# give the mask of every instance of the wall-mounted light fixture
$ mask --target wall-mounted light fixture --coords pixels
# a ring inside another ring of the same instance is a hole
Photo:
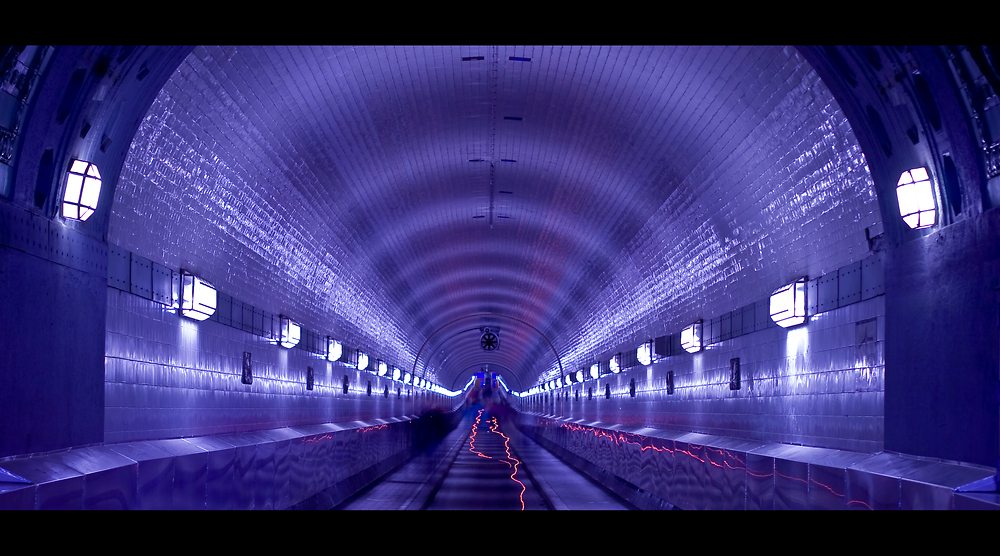
[[[621,354],[614,354],[609,361],[609,368],[611,372],[616,374],[620,372]]]
[[[67,173],[66,182],[62,205],[62,217],[85,221],[95,212],[98,204],[102,182],[100,174],[96,164],[80,160],[73,160]]]
[[[399,368],[394,366],[392,376],[393,381],[394,380],[399,381],[401,377],[401,372]]]
[[[770,297],[770,316],[775,323],[784,328],[795,326],[803,323],[807,320],[806,307],[806,279],[802,278],[784,286],[775,291]]]
[[[181,275],[181,282],[180,307],[181,315],[195,320],[202,321],[212,316],[216,310],[217,302],[217,292],[214,286],[199,277],[182,270]]]
[[[926,168],[921,167],[905,171],[901,174],[897,184],[897,196],[900,213],[905,223],[911,228],[915,229],[933,226],[936,222],[936,206],[934,189]]]
[[[683,329],[681,333],[681,344],[683,349],[689,353],[694,353],[698,352],[702,349],[703,325],[702,321],[698,321]]]
[[[357,356],[357,368],[360,370],[366,370],[368,367],[369,359],[367,355],[359,350]]]
[[[410,384],[411,382],[411,375],[408,371],[404,373],[403,382],[405,384]]]
[[[652,341],[646,341],[637,348],[636,355],[640,364],[644,365],[648,365],[652,363],[652,358],[653,348]]]
[[[590,366],[590,378],[595,379],[599,377],[599,363],[595,363]]]
[[[584,374],[582,369],[580,369],[574,374],[575,382],[583,382],[584,378]]]
[[[338,361],[343,354],[343,347],[341,343],[331,337],[327,337],[327,359],[330,361]]]
[[[377,365],[378,371],[378,376],[382,377],[386,375],[388,371],[388,365],[384,362],[380,360],[379,360]]]
[[[279,334],[278,341],[281,346],[290,349],[297,345],[301,336],[301,329],[299,324],[293,321],[289,317],[283,316],[279,316]]]

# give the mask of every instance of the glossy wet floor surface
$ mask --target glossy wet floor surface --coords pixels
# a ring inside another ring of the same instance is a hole
[[[548,509],[591,510],[624,510],[633,508],[525,437],[506,430],[499,418],[479,409],[469,414],[464,421],[435,448],[415,458],[390,475],[337,508],[349,510],[544,510]]]

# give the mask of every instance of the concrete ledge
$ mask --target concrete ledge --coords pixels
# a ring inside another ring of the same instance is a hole
[[[713,510],[733,509],[1000,509],[1000,494],[989,490],[997,470],[980,466],[883,452],[870,454],[691,433],[677,433],[647,428],[636,429],[600,423],[587,423],[545,415],[522,413],[517,426],[527,435],[642,509],[672,508]]]
[[[417,427],[415,417],[385,420],[267,430],[248,433],[103,445],[10,459],[0,463],[0,509],[289,509],[309,500],[305,507],[326,510],[411,457]]]

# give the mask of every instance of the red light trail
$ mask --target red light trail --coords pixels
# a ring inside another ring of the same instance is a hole
[[[480,457],[488,459],[493,459],[475,449],[475,439],[477,435],[478,431],[478,426],[481,420],[481,416],[484,410],[485,409],[480,409],[478,413],[472,428],[472,433],[469,438],[470,440],[470,451],[476,454]]]
[[[510,439],[506,435],[499,431],[498,424],[496,417],[494,416],[492,420],[492,425],[490,431],[499,435],[504,438],[504,444],[508,460],[504,462],[512,467],[513,471],[509,478],[521,485],[520,499],[522,512],[525,508],[524,499],[524,495],[526,488],[522,482],[516,478],[516,476],[518,469],[517,467],[521,462],[512,456],[510,452],[509,441]],[[515,463],[511,464],[509,460],[513,460]]]
[[[735,454],[722,449],[700,446],[690,445],[692,449],[715,453],[723,457],[723,464],[718,463],[710,458],[704,459],[691,451],[678,448],[674,450],[647,445],[640,441],[632,440],[637,439],[648,440],[648,437],[632,433],[612,432],[574,424],[562,423],[557,426],[572,432],[581,432],[612,441],[617,445],[630,445],[638,447],[640,451],[653,450],[657,452],[674,454],[681,453],[703,463],[708,463],[716,467],[744,471],[751,476],[760,478],[769,477],[771,473],[763,474],[755,473],[746,468],[746,464]],[[829,485],[820,482],[814,479],[805,480],[775,472],[776,476],[808,484],[812,483],[824,489],[836,497],[843,498],[843,494],[837,492]],[[868,509],[872,509],[870,505],[860,500],[849,500],[846,505],[854,504],[863,506]],[[728,460],[727,455],[744,466],[740,467],[731,464]]]
[[[526,489],[525,485],[516,477],[518,470],[518,466],[521,462],[510,454],[509,438],[499,430],[498,422],[495,416],[491,418],[489,432],[500,435],[504,440],[504,445],[506,454],[506,458],[497,460],[506,464],[513,470],[510,476],[511,480],[517,483],[522,487],[519,496],[521,506],[521,510],[525,510],[524,495]],[[487,459],[496,459],[481,452],[475,448],[475,443],[478,433],[478,429],[484,409],[480,409],[473,425],[471,435],[469,436],[470,446],[469,450],[478,456]]]

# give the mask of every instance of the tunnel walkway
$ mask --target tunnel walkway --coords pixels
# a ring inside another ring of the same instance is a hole
[[[505,433],[503,419],[485,410],[478,409],[468,413],[459,425],[435,447],[417,456],[394,472],[334,509],[348,510],[625,510],[634,508],[575,470],[524,436],[515,434],[513,439]]]

